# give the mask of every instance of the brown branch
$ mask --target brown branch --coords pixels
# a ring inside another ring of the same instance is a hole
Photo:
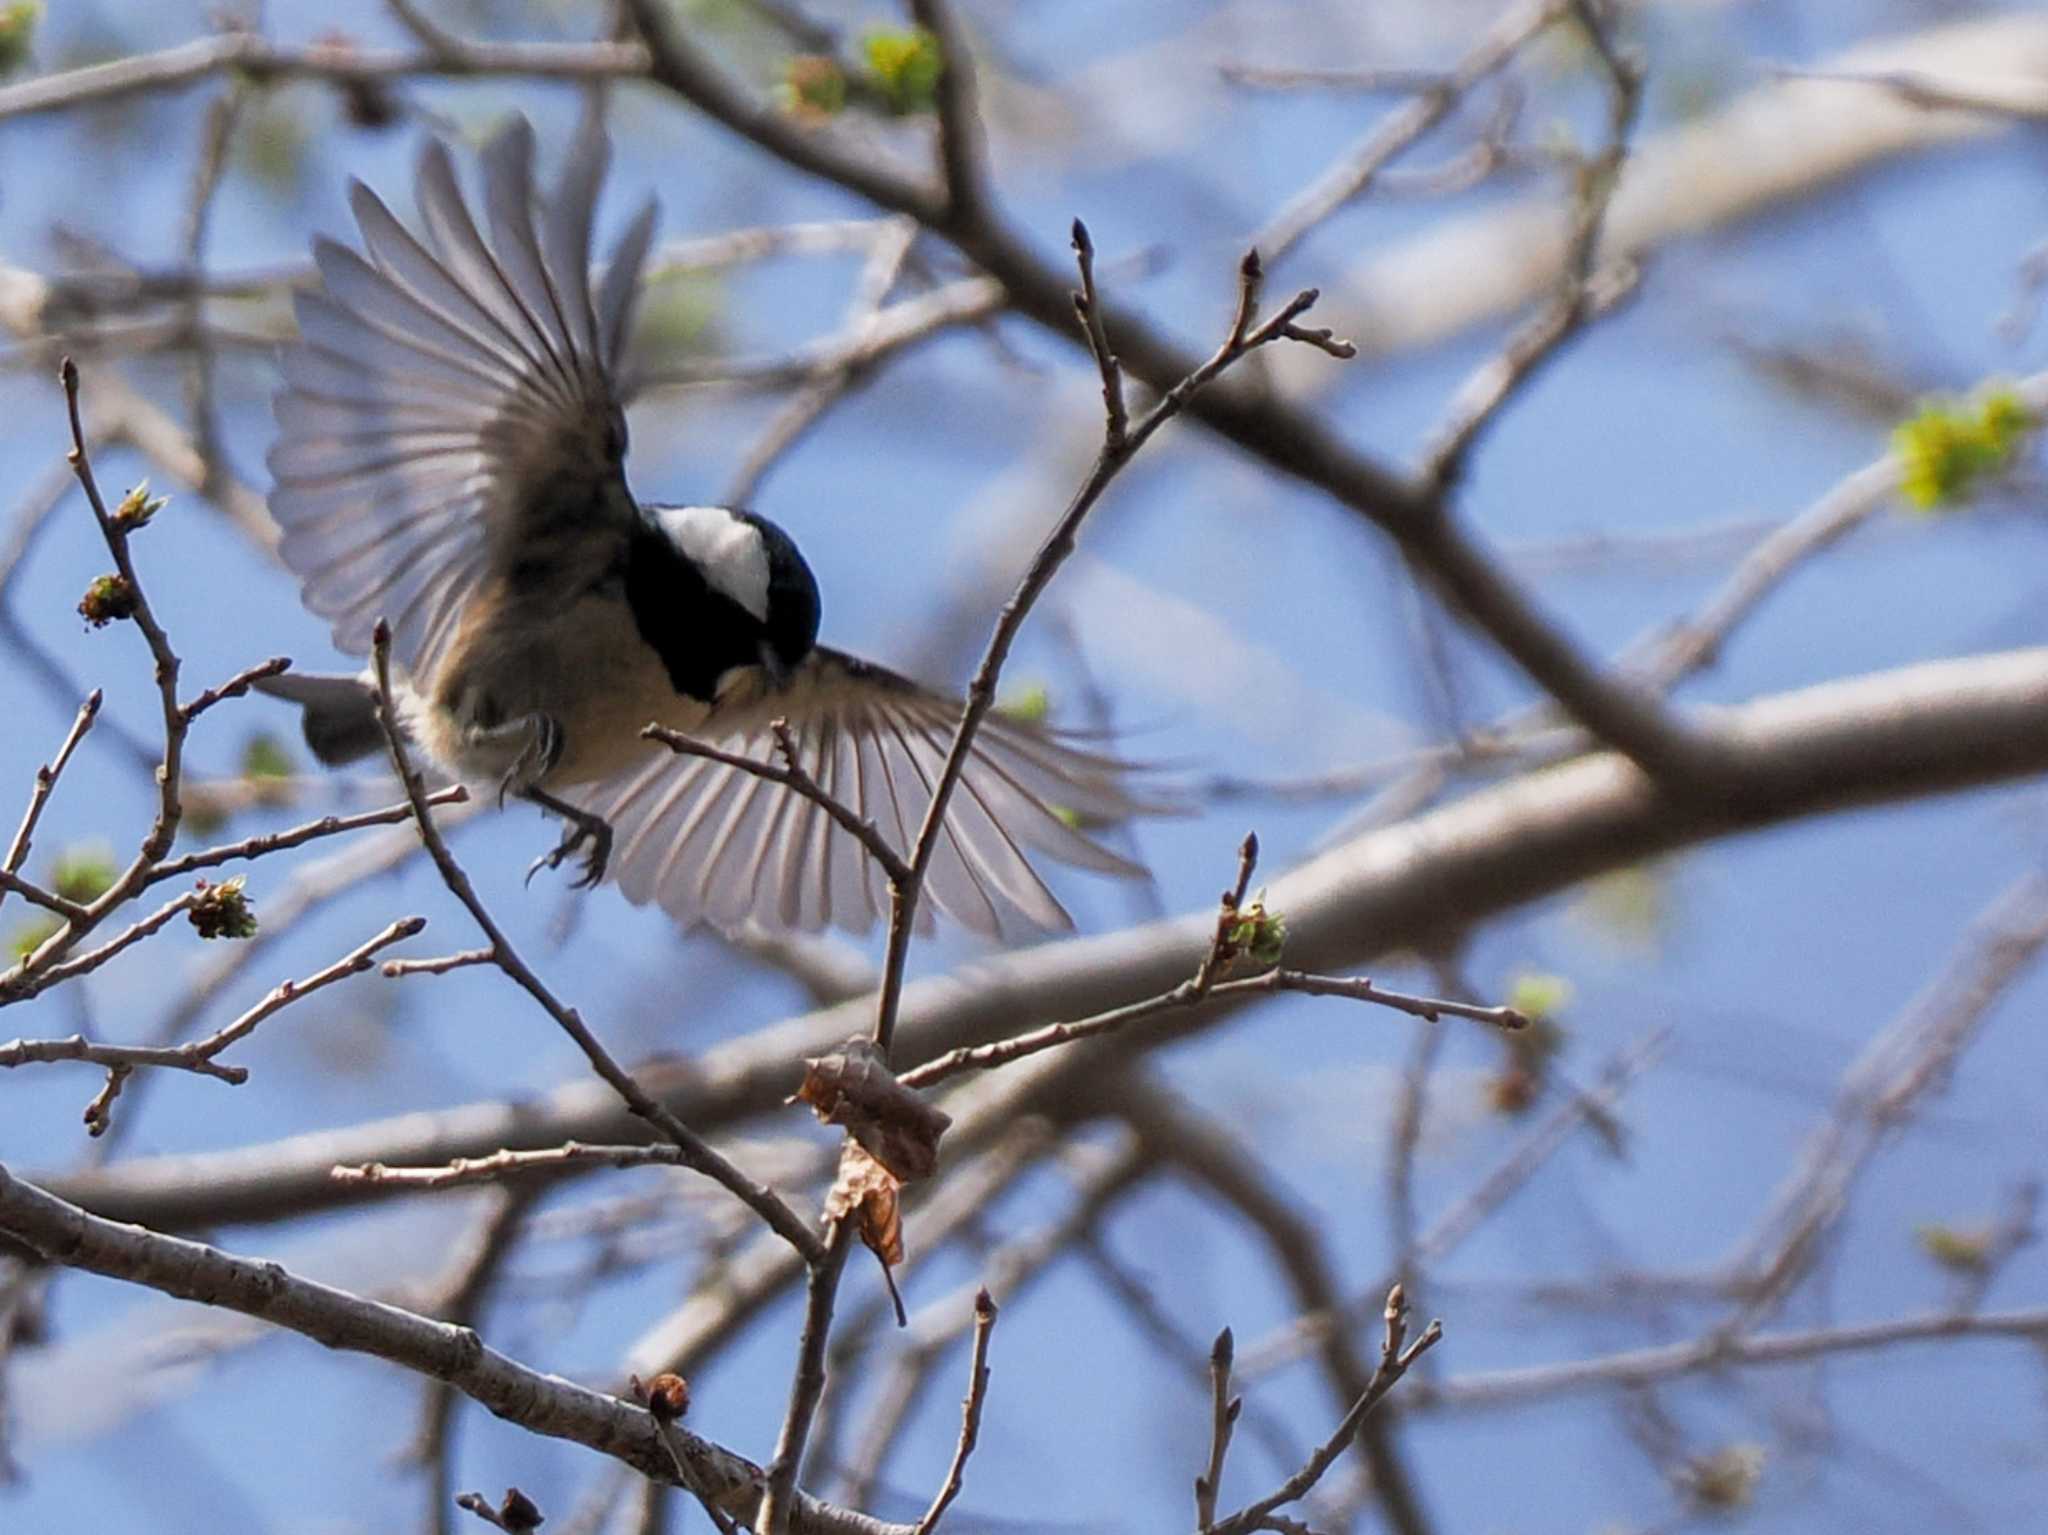
[[[915,1527],[914,1535],[929,1535],[962,1489],[965,1466],[976,1445],[990,1377],[987,1361],[989,1342],[999,1309],[985,1286],[977,1291],[974,1308],[974,1335],[970,1363],[968,1392],[963,1401],[961,1429],[947,1475],[935,1499]]]
[[[107,1068],[108,1083],[87,1108],[84,1119],[93,1137],[103,1135],[111,1123],[111,1104],[135,1068],[179,1069],[240,1086],[249,1077],[245,1067],[219,1064],[215,1058],[284,1007],[336,981],[371,967],[376,952],[423,929],[425,920],[417,917],[400,920],[341,960],[300,982],[285,981],[260,1001],[210,1037],[178,1046],[146,1046],[103,1044],[76,1035],[63,1039],[34,1040],[18,1039],[0,1047],[0,1067],[13,1067],[33,1062],[76,1061]],[[76,971],[50,972],[44,978],[50,985]]]
[[[342,816],[330,815],[286,830],[256,835],[234,843],[216,846],[162,862],[150,871],[148,883],[155,883],[241,859],[253,860],[319,840],[357,830],[411,821],[415,812],[410,801],[371,811]],[[423,801],[429,808],[468,802],[468,789],[459,783],[430,792]]]
[[[441,1166],[391,1166],[381,1163],[334,1166],[331,1175],[337,1182],[428,1189],[440,1189],[482,1182],[497,1183],[531,1173],[552,1173],[575,1167],[592,1166],[622,1168],[652,1165],[689,1167],[685,1153],[672,1144],[628,1145],[593,1145],[572,1141],[559,1146],[532,1150],[503,1150],[482,1158],[462,1158]]]
[[[1714,801],[1669,801],[1615,754],[1590,755],[1528,780],[1483,789],[1392,827],[1364,830],[1271,882],[1269,903],[1288,916],[1287,957],[1302,966],[1328,969],[1439,936],[1446,909],[1474,922],[1555,893],[1596,874],[1731,833],[2048,772],[2048,648],[1922,663],[1757,699],[1725,710],[1725,728],[1739,746],[1734,769]],[[490,1100],[302,1135],[228,1155],[188,1155],[52,1176],[53,1186],[107,1214],[183,1227],[265,1221],[349,1202],[328,1176],[335,1162],[438,1162],[515,1147],[629,1139],[633,1125],[609,1090],[574,1082],[516,1108]],[[1120,933],[977,959],[971,985],[948,973],[906,988],[899,1038],[902,1061],[917,1062],[1054,1012],[1082,1015],[1173,987],[1197,967],[1215,931],[1213,908],[1143,924]],[[838,1045],[867,1021],[860,1002],[798,1016],[704,1052],[686,1065],[649,1065],[643,1078],[678,1114],[714,1130],[775,1110],[788,1093],[791,1061]],[[1157,1039],[1191,1037],[1229,1016],[1214,1000],[1161,1025]]]
[[[1643,91],[1642,66],[1618,50],[1591,0],[1568,0],[1569,7],[1609,83],[1608,139],[1599,153],[1576,167],[1577,187],[1557,295],[1514,333],[1498,356],[1483,364],[1457,391],[1446,424],[1437,431],[1421,472],[1429,483],[1446,487],[1459,476],[1478,438],[1519,390],[1591,322],[1607,314],[1634,291],[1638,272],[1634,262],[1622,261],[1602,272],[1596,269],[1600,239],[1640,113]]]
[[[419,959],[406,959],[386,962],[382,967],[382,974],[387,978],[395,979],[415,975],[443,975],[458,969],[495,963],[495,956],[490,949],[484,948]]]
[[[538,1183],[492,1191],[445,1273],[421,1308],[441,1321],[474,1328],[482,1316],[493,1285],[525,1229],[526,1218],[543,1188]],[[407,1459],[427,1468],[428,1527],[438,1535],[446,1535],[450,1522],[447,1515],[452,1487],[452,1464],[458,1393],[448,1382],[436,1380],[427,1385],[416,1437],[404,1453]]]
[[[1522,0],[1506,9],[1453,70],[1439,77],[1408,77],[1403,88],[1413,90],[1412,98],[1393,111],[1336,162],[1286,204],[1258,233],[1253,242],[1276,262],[1335,211],[1367,192],[1380,170],[1443,120],[1474,86],[1507,66],[1530,41],[1561,18],[1571,0]]]
[[[1207,1188],[1261,1237],[1289,1288],[1297,1314],[1331,1316],[1342,1303],[1335,1273],[1318,1228],[1296,1208],[1255,1154],[1225,1124],[1159,1083],[1152,1073],[1131,1069],[1101,1083],[1099,1072],[1069,1090],[1069,1097],[1125,1120],[1160,1163]],[[1364,1424],[1362,1446],[1383,1517],[1391,1529],[1410,1535],[1432,1529],[1416,1480],[1402,1456],[1394,1419],[1378,1418]],[[1329,1327],[1318,1336],[1322,1369],[1338,1402],[1348,1404],[1370,1390],[1373,1378],[1356,1352],[1349,1328]]]
[[[378,717],[423,844],[445,883],[484,934],[498,968],[531,997],[577,1045],[600,1078],[616,1092],[629,1111],[667,1137],[683,1155],[688,1166],[727,1188],[814,1265],[823,1258],[824,1248],[805,1222],[771,1189],[747,1176],[655,1099],[604,1048],[576,1010],[562,1003],[518,954],[479,897],[435,825],[419,773],[412,763],[396,716],[391,687],[388,627],[379,621],[372,641],[378,692]]]
[[[223,683],[205,690],[179,709],[187,726],[224,700],[244,697],[255,682],[276,676],[288,670],[291,664],[289,658],[274,657],[244,669]]]
[[[1231,1378],[1234,1355],[1234,1338],[1230,1328],[1225,1327],[1218,1334],[1210,1352],[1209,1367],[1212,1403],[1211,1446],[1205,1471],[1195,1478],[1196,1528],[1204,1531],[1215,1523],[1217,1501],[1225,1458],[1237,1420],[1242,1410],[1242,1401],[1231,1393]]]
[[[498,1416],[531,1432],[575,1442],[632,1466],[647,1475],[668,1479],[674,1471],[646,1410],[631,1402],[528,1368],[484,1345],[474,1331],[299,1277],[275,1262],[236,1257],[211,1246],[97,1218],[0,1168],[0,1230],[56,1264],[134,1282],[172,1296],[232,1310],[302,1334],[328,1347],[383,1358],[416,1373],[445,1381]],[[698,1483],[731,1507],[745,1510],[758,1498],[763,1472],[741,1456],[676,1426],[670,1430]],[[789,1527],[794,1535],[910,1535],[910,1526],[887,1523],[798,1494],[793,1500]]]
[[[816,1416],[826,1383],[825,1359],[840,1275],[855,1243],[851,1212],[831,1225],[823,1256],[810,1264],[803,1323],[787,1409],[768,1470],[756,1528],[760,1535],[788,1535],[798,1492],[796,1485],[810,1428]]]
[[[1075,546],[1082,523],[1122,468],[1206,385],[1247,354],[1278,339],[1304,342],[1346,357],[1349,348],[1323,332],[1304,331],[1294,323],[1316,300],[1315,290],[1304,290],[1263,323],[1254,326],[1261,272],[1255,251],[1241,266],[1237,310],[1228,336],[1209,358],[1173,384],[1135,424],[1123,430],[1114,409],[1118,395],[1109,382],[1115,368],[1114,359],[1098,357],[1105,379],[1106,418],[1103,444],[1090,473],[1045,541],[1003,608],[969,688],[959,724],[933,790],[910,859],[909,878],[892,882],[891,918],[873,1040],[886,1057],[894,1033],[905,962],[923,879],[936,850],[946,811],[984,719],[993,706],[1002,669],[1027,616]],[[1086,275],[1092,244],[1077,220],[1075,243],[1078,263]],[[1096,311],[1097,301],[1085,297],[1080,309],[1084,319]],[[1084,325],[1093,345],[1096,327]],[[1082,280],[1092,287],[1092,274]]]
[[[1361,1424],[1419,1357],[1437,1343],[1442,1335],[1441,1323],[1434,1321],[1411,1344],[1406,1337],[1406,1303],[1403,1290],[1397,1284],[1389,1291],[1383,1313],[1384,1331],[1380,1362],[1366,1388],[1348,1410],[1331,1436],[1313,1453],[1303,1467],[1271,1493],[1231,1515],[1204,1527],[1203,1535],[1246,1535],[1265,1526],[1274,1511],[1307,1495],[1357,1436]]]
[[[597,80],[645,75],[649,66],[646,51],[632,44],[480,43],[428,50],[367,49],[344,43],[276,44],[249,30],[237,29],[162,50],[29,79],[0,90],[0,120],[101,103],[143,93],[179,89],[217,75],[238,73],[260,84],[305,77],[340,84],[391,82],[407,78],[475,75],[502,78]]]
[[[1781,79],[1869,86],[1889,91],[1910,105],[1936,110],[1950,110],[2026,122],[2048,121],[2048,84],[2020,75],[1974,77],[1948,76],[1912,69],[1880,70],[1827,69],[1771,64],[1767,72]]]
[[[1415,1383],[1403,1403],[1414,1411],[1486,1408],[1544,1399],[1580,1391],[1647,1387],[1705,1372],[1735,1367],[1778,1365],[1919,1343],[1972,1338],[2014,1339],[2040,1347],[2048,1337],[2048,1307],[1989,1313],[1946,1310],[1883,1321],[1791,1332],[1730,1335],[1717,1331],[1697,1339],[1550,1365],[1525,1367]]]
[[[984,1045],[959,1047],[900,1074],[898,1080],[905,1086],[925,1088],[966,1071],[991,1069],[1066,1044],[1110,1034],[1166,1013],[1195,1008],[1206,1002],[1291,992],[1340,997],[1382,1005],[1431,1022],[1445,1015],[1466,1018],[1512,1032],[1528,1026],[1526,1018],[1510,1007],[1478,1007],[1444,998],[1415,996],[1381,989],[1370,978],[1329,976],[1289,970],[1273,970],[1257,976],[1203,986],[1193,978],[1167,992],[1087,1018],[1054,1024]]]
[[[960,222],[980,221],[987,216],[984,194],[985,156],[974,65],[950,0],[909,0],[912,17],[936,40],[942,64],[935,92],[939,155],[946,193],[946,216]]]
[[[1192,415],[1282,474],[1311,483],[1383,528],[1451,600],[1536,682],[1601,741],[1621,749],[1651,774],[1676,784],[1717,785],[1722,765],[1712,739],[1669,718],[1656,701],[1628,683],[1604,677],[1449,518],[1439,494],[1420,481],[1403,479],[1354,449],[1307,413],[1247,390],[1205,392],[1189,409]],[[1068,340],[1077,340],[1071,291],[1060,273],[1019,242],[993,211],[979,219],[950,218],[942,190],[883,164],[864,147],[803,129],[731,81],[674,26],[656,0],[623,0],[651,54],[650,77],[724,125],[802,171],[831,180],[889,210],[908,215],[948,240],[1002,286],[1014,311]],[[1103,308],[1100,328],[1133,374],[1164,390],[1198,364],[1133,317]]]
[[[103,692],[97,688],[87,695],[54,757],[37,769],[29,802],[4,859],[0,861],[0,872],[10,876],[18,874],[31,850],[35,829],[55,787],[76,749],[93,725],[103,702]],[[0,883],[0,903],[4,903],[8,884]]]

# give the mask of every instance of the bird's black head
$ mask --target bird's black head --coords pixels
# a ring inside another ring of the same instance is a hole
[[[777,525],[750,512],[735,513],[758,532],[767,556],[769,576],[766,620],[762,624],[763,664],[784,678],[807,657],[815,646],[821,618],[821,597],[813,573],[789,536]]]
[[[815,579],[791,538],[775,524],[750,512],[716,507],[649,507],[649,524],[632,548],[627,571],[627,594],[641,635],[660,654],[673,684],[684,694],[710,702],[717,697],[720,681],[735,667],[760,666],[780,684],[814,649],[820,618],[820,598]]]

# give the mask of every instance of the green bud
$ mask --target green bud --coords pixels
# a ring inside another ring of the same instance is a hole
[[[134,587],[126,578],[116,573],[109,573],[94,580],[78,603],[77,610],[91,628],[102,628],[112,622],[131,618],[137,610],[138,598]]]
[[[875,85],[890,110],[902,116],[930,111],[933,107],[943,62],[936,36],[920,26],[907,29],[875,29],[861,38],[861,50]]]
[[[1941,1267],[1964,1273],[1981,1273],[1990,1263],[1991,1233],[1983,1228],[1965,1229],[1939,1223],[1925,1223],[1915,1229],[1915,1238],[1924,1253]]]
[[[1939,396],[1922,402],[1915,414],[1892,431],[1892,450],[1900,462],[1902,494],[1915,509],[1923,513],[1960,504],[1988,478],[2002,472],[2040,421],[2011,387],[1998,387],[1963,401]]]
[[[291,782],[297,771],[290,754],[276,736],[266,732],[259,732],[249,737],[244,746],[239,766],[241,778],[250,786],[255,802],[267,805],[285,805],[291,803],[293,796]]]
[[[1535,1023],[1555,1017],[1569,1004],[1573,986],[1567,978],[1553,974],[1523,971],[1513,978],[1508,989],[1508,1005]]]
[[[0,4],[0,77],[12,73],[28,63],[34,32],[41,18],[43,8],[40,0],[11,0],[11,3]]]
[[[1285,917],[1268,911],[1265,904],[1266,893],[1263,887],[1251,902],[1239,908],[1236,918],[1230,925],[1225,945],[1231,968],[1265,970],[1279,965],[1286,939],[1287,929]]]
[[[849,94],[846,74],[835,59],[823,54],[799,54],[790,58],[786,65],[778,94],[783,109],[792,115],[804,118],[823,119],[835,116],[844,109]]]
[[[236,876],[215,884],[200,881],[201,897],[188,913],[192,926],[206,939],[226,938],[245,939],[253,937],[258,929],[258,920],[244,893],[245,877]]]
[[[117,873],[111,848],[103,842],[91,842],[67,848],[59,854],[53,870],[51,888],[61,897],[82,904],[95,900],[111,886]]]
[[[17,925],[9,934],[7,942],[11,957],[17,962],[24,961],[62,928],[63,922],[52,913],[43,912],[27,918]]]
[[[149,482],[145,479],[127,493],[114,512],[113,519],[117,525],[131,531],[145,526],[168,502],[168,496],[152,496],[149,491]]]
[[[1050,696],[1048,688],[1042,683],[1031,683],[996,704],[996,712],[1010,719],[1027,724],[1041,724],[1050,716]]]

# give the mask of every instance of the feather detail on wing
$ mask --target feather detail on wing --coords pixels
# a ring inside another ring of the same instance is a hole
[[[535,189],[532,128],[517,118],[483,151],[485,238],[470,215],[445,146],[431,142],[422,153],[416,189],[422,234],[416,237],[360,182],[350,192],[364,253],[324,239],[314,249],[322,290],[297,297],[301,339],[283,358],[270,507],[283,532],[280,553],[343,650],[364,653],[378,617],[390,620],[396,660],[413,676],[429,676],[457,632],[467,598],[510,551],[546,536],[556,522],[630,516],[620,468],[625,446],[618,370],[655,214],[650,201],[621,239],[594,300],[589,270],[593,208],[609,154],[595,114],[585,119],[551,198]]]
[[[865,932],[890,908],[887,876],[859,844],[811,800],[745,771],[660,748],[623,774],[567,795],[614,827],[611,873],[631,901],[656,903],[685,924],[701,920],[728,930],[752,923],[768,928]],[[933,907],[977,934],[1006,938],[1072,926],[1067,913],[1030,865],[1029,851],[1100,872],[1131,876],[1144,871],[1074,828],[1068,820],[1109,820],[1173,807],[1135,797],[1125,785],[1128,763],[1077,748],[1045,728],[993,714],[984,720],[948,810],[925,882],[918,927],[929,932]],[[771,720],[788,720],[802,766],[825,791],[870,821],[906,858],[914,844],[960,720],[961,705],[884,669],[822,648],[811,655],[785,690],[721,706],[697,733],[708,745],[765,762],[777,760]]]

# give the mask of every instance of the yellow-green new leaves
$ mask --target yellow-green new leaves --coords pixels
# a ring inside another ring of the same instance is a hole
[[[138,598],[134,587],[126,578],[117,573],[108,573],[97,578],[91,583],[77,605],[77,611],[93,629],[103,628],[110,623],[132,618],[138,607]]]
[[[1226,973],[1235,970],[1264,971],[1276,967],[1281,959],[1287,935],[1285,916],[1266,908],[1266,891],[1262,888],[1252,900],[1237,910],[1223,938],[1221,967]]]
[[[881,96],[892,111],[905,115],[932,110],[943,62],[937,38],[923,27],[906,29],[877,29],[866,34],[861,41],[861,52]]]
[[[1507,1004],[1536,1023],[1555,1019],[1567,1006],[1572,996],[1572,983],[1563,976],[1539,972],[1519,972],[1512,978]]]
[[[190,923],[204,939],[247,939],[254,936],[258,928],[258,919],[245,894],[245,877],[238,876],[213,884],[200,881],[201,895],[188,911]]]
[[[8,957],[17,963],[26,960],[63,927],[63,921],[52,913],[39,912],[18,923],[9,933],[6,944]]]
[[[2004,470],[2023,441],[2042,423],[2012,388],[1995,388],[1963,401],[1938,397],[1925,401],[1914,415],[1893,430],[1892,447],[1901,464],[1901,492],[1915,509],[1926,513],[1964,501],[1985,478]]]
[[[118,872],[111,847],[104,842],[90,842],[66,848],[58,855],[52,871],[51,888],[64,899],[83,904],[96,900],[113,884]]]
[[[998,701],[995,706],[997,712],[1007,718],[1029,724],[1042,724],[1049,718],[1051,709],[1050,691],[1043,682],[1032,682]]]
[[[44,10],[40,0],[12,0],[12,3],[0,4],[0,77],[10,74],[28,62],[34,32]]]
[[[788,59],[779,94],[783,109],[801,118],[820,119],[832,117],[845,108],[848,96],[848,81],[837,61],[824,54],[800,54]]]
[[[1961,1228],[1939,1223],[1924,1223],[1915,1228],[1915,1237],[1922,1251],[1938,1265],[1954,1271],[1968,1273],[1982,1273],[1990,1267],[1993,1248],[1993,1233],[1989,1227]]]
[[[129,491],[116,508],[113,515],[117,524],[130,531],[146,526],[167,503],[170,498],[151,494],[148,482],[146,478]]]

